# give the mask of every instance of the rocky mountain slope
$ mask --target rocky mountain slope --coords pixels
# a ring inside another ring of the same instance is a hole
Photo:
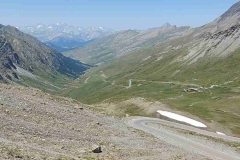
[[[140,32],[132,30],[123,31],[95,41],[95,42],[88,44],[87,46],[68,51],[63,53],[66,56],[91,64],[98,65],[109,62],[129,53],[135,50],[139,50],[142,48],[153,45],[153,44],[168,40],[174,39],[191,33],[192,29],[189,27],[179,27],[173,26],[169,25],[163,25],[162,27],[150,29],[145,31],[140,31]]]
[[[36,89],[27,88],[18,86],[0,84],[0,159],[9,160],[21,159],[28,160],[34,159],[39,160],[45,159],[48,160],[91,160],[95,159],[114,160],[137,160],[140,156],[142,160],[153,159],[160,159],[164,160],[175,159],[184,159],[189,160],[196,159],[203,160],[208,158],[173,146],[141,131],[133,128],[126,124],[124,119],[109,117],[103,114],[97,113],[93,113],[87,106],[83,106],[79,103],[71,99],[51,96]],[[94,145],[101,146],[102,153],[93,153]]]
[[[153,46],[147,47],[134,52],[120,58],[110,63],[91,70],[83,77],[77,81],[72,89],[66,90],[64,94],[90,104],[97,104],[110,113],[118,115],[123,114],[153,116],[157,109],[162,108],[196,118],[200,118],[213,130],[219,129],[226,133],[237,136],[240,136],[240,127],[238,123],[240,112],[240,92],[239,88],[240,80],[239,74],[240,66],[238,62],[240,58],[240,29],[240,14],[239,10],[240,1],[234,5],[225,13],[214,21],[201,27],[193,29],[189,29],[181,37],[165,41],[161,41]],[[188,92],[188,88],[193,88],[195,92]],[[141,103],[138,101],[142,98]]]
[[[18,27],[17,28],[25,33],[29,34],[35,37],[41,41],[53,47],[56,46],[55,48],[59,51],[63,51],[78,47],[84,46],[85,45],[96,39],[103,38],[101,37],[107,36],[115,32],[114,30],[109,29],[102,27],[85,27],[71,26],[71,25],[56,23],[58,24],[54,24],[48,25],[40,24],[32,26],[28,26]]]
[[[29,35],[23,33],[14,27],[0,25],[0,46],[0,67],[1,71],[0,74],[1,80],[6,81],[14,81],[20,83],[28,84],[28,80],[32,81],[34,85],[36,81],[40,83],[45,83],[57,81],[56,79],[62,77],[68,78],[71,77],[76,77],[84,72],[89,66],[83,64],[79,62],[63,56],[62,54],[46,46],[40,42],[35,38]],[[41,87],[41,84],[36,85],[36,87]]]

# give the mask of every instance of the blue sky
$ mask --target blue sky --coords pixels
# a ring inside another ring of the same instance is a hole
[[[57,23],[57,22],[80,26],[102,26],[119,30],[128,29],[144,29],[161,26],[163,23],[168,22],[180,26],[184,26],[188,25],[192,27],[197,27],[205,24],[215,19],[231,7],[235,3],[239,0],[1,0],[0,11],[0,22],[1,24],[17,26],[32,25],[40,23],[46,24]]]

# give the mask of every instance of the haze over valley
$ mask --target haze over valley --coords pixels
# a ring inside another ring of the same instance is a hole
[[[23,32],[31,35],[35,37],[42,42],[60,52],[68,50],[75,48],[84,46],[89,43],[94,41],[95,40],[111,34],[115,32],[114,30],[105,28],[100,26],[101,27],[85,27],[73,26],[65,24],[56,23],[56,24],[45,25],[43,24],[39,24],[31,26],[15,27],[17,28]]]

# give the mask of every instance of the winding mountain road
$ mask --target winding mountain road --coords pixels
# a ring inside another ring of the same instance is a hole
[[[166,142],[185,149],[202,154],[215,159],[230,160],[240,160],[240,157],[235,157],[219,151],[192,140],[186,138],[180,135],[175,134],[155,128],[152,127],[147,125],[147,123],[159,123],[165,125],[182,129],[195,132],[204,135],[222,139],[230,141],[239,142],[240,142],[240,138],[233,137],[229,136],[220,135],[215,133],[203,130],[189,126],[176,123],[167,121],[166,120],[150,118],[140,117],[141,118],[136,118],[129,121],[130,125],[135,128],[151,134],[160,139],[166,141]]]
[[[84,83],[86,84],[91,77],[90,75],[85,81]]]
[[[129,87],[128,85],[127,89],[130,89],[132,85],[132,80],[130,78],[129,83]]]

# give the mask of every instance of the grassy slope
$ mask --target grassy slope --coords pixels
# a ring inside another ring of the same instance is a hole
[[[168,105],[172,109],[186,112],[196,116],[208,122],[214,122],[223,125],[231,130],[233,134],[240,135],[240,126],[238,122],[240,121],[240,110],[239,103],[240,105],[239,73],[240,64],[238,63],[240,58],[240,50],[236,51],[227,57],[223,58],[214,58],[206,57],[201,59],[194,64],[190,65],[182,65],[182,62],[174,62],[173,60],[186,53],[187,48],[183,48],[175,51],[171,51],[165,54],[159,55],[155,54],[160,53],[165,46],[159,44],[158,46],[145,49],[130,55],[124,57],[108,65],[98,68],[93,68],[75,84],[73,88],[65,91],[63,94],[89,104],[96,104],[105,101],[117,103],[135,97],[142,97],[150,101],[159,101]],[[183,90],[197,85],[204,87],[209,87],[212,85],[219,85],[221,86],[211,89],[201,89],[201,92],[197,93],[191,93],[183,92]],[[132,79],[132,87],[127,89],[129,79]],[[152,57],[145,61],[141,60],[150,55],[152,55]],[[124,110],[128,113],[133,114],[134,112],[128,110]],[[160,56],[164,57],[158,61],[155,60]],[[89,77],[90,77],[86,84],[84,81]],[[103,73],[109,78],[104,78]],[[230,81],[234,81],[231,83],[225,83]],[[171,83],[161,83],[163,82],[173,82]],[[175,44],[179,43],[176,39]],[[141,112],[136,112],[141,115]]]
[[[179,37],[179,35],[183,34],[191,28],[187,27],[174,27],[172,26],[168,28],[157,28],[153,29],[143,32],[138,32],[131,30],[123,31],[95,41],[91,43],[84,47],[68,51],[63,53],[66,56],[74,58],[87,63],[89,64],[108,63],[124,55],[128,55],[132,51],[153,45],[156,43],[160,43],[170,39],[173,39]],[[157,35],[155,35],[156,33],[157,31]]]
[[[138,34],[138,32],[130,30],[128,30],[123,32],[114,34],[100,39],[93,42],[84,47],[80,47],[63,53],[65,56],[80,60],[89,64],[95,64],[103,62],[107,62],[112,59],[113,59],[115,55],[111,54],[117,52],[118,47],[122,47],[121,48],[126,46],[124,39],[130,39]],[[117,39],[120,39],[117,45],[115,44],[114,48],[112,43],[118,36],[119,38]]]
[[[39,88],[40,89],[46,92],[48,92],[54,94],[58,93],[63,89],[70,83],[75,79],[72,78],[67,76],[57,72],[58,73],[45,73],[39,72],[37,80],[30,77],[22,75],[20,76],[20,80],[15,80],[16,83],[29,87]]]

